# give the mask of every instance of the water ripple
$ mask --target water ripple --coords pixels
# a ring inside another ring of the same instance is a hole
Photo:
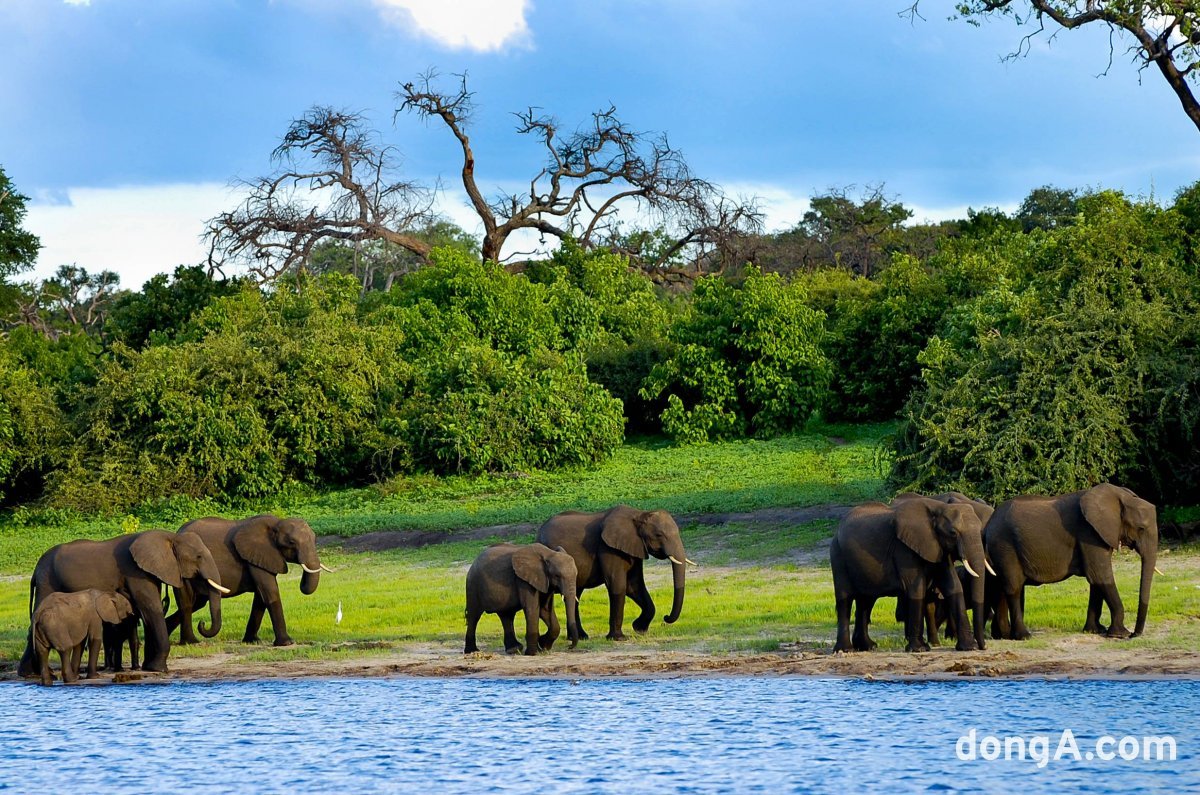
[[[880,683],[783,677],[658,680],[531,680],[423,679],[274,681],[127,687],[43,688],[21,684],[0,686],[0,788],[21,791],[81,790],[179,792],[200,787],[209,792],[352,791],[514,792],[545,788],[556,792],[879,792],[920,791],[1125,792],[1136,789],[1181,791],[1200,788],[1200,761],[1194,716],[1200,709],[1200,682],[974,682]],[[973,727],[979,736],[1050,736],[1054,747],[1063,729],[1071,729],[1084,752],[1102,735],[1173,735],[1179,752],[1176,762],[1074,761],[960,761],[955,742]]]

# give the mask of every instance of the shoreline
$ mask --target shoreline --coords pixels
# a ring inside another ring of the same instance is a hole
[[[1099,644],[1058,636],[1053,648],[1020,650],[1011,648],[1017,642],[998,642],[982,652],[956,652],[950,646],[914,654],[897,651],[845,653],[805,650],[716,653],[654,649],[560,651],[531,657],[485,652],[456,656],[442,645],[400,649],[390,653],[276,661],[248,660],[229,652],[184,656],[171,660],[168,674],[125,671],[117,674],[102,672],[96,680],[80,681],[87,686],[134,684],[206,683],[318,679],[370,679],[395,677],[499,679],[619,679],[737,677],[773,677],[830,678],[898,682],[978,680],[1045,681],[1092,680],[1200,680],[1200,652],[1159,651],[1131,648],[1093,648]],[[20,683],[10,662],[0,674],[0,683]]]

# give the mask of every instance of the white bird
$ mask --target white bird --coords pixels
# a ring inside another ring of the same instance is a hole
[[[342,619],[343,614],[342,609],[342,604],[339,600],[338,609],[335,618],[335,625],[340,623]]]

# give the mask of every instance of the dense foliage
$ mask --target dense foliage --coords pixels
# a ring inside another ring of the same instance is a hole
[[[696,279],[690,290],[668,290],[617,254],[566,243],[547,259],[506,267],[481,259],[463,232],[447,224],[429,226],[428,241],[445,243],[420,264],[384,247],[322,246],[309,264],[268,289],[244,279],[217,279],[200,267],[182,267],[149,280],[139,291],[120,291],[114,275],[69,265],[42,283],[2,283],[10,302],[0,349],[0,503],[109,514],[164,500],[261,501],[292,489],[319,490],[430,475],[471,474],[522,478],[531,472],[592,465],[609,457],[628,435],[662,435],[685,444],[795,433],[814,419],[899,423],[890,454],[893,486],[933,491],[954,488],[995,500],[1023,492],[1060,492],[1115,479],[1161,501],[1190,502],[1200,482],[1196,450],[1200,411],[1200,183],[1165,206],[1112,193],[1037,188],[1012,215],[988,208],[940,225],[905,225],[911,213],[877,189],[856,200],[839,191],[815,198],[809,215],[759,248],[763,262]],[[38,247],[19,227],[23,199],[4,184],[11,217],[3,228],[20,267]]]

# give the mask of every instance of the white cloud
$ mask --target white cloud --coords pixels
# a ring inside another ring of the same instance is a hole
[[[208,255],[201,238],[206,220],[234,206],[238,198],[226,185],[207,183],[105,188],[71,188],[56,195],[51,203],[31,202],[23,227],[40,238],[43,247],[30,277],[44,278],[53,274],[61,264],[77,264],[91,272],[110,269],[120,275],[122,287],[137,289],[156,272],[172,272],[178,264],[197,264]]]
[[[65,3],[69,5],[80,6],[89,6],[92,0],[64,0]]]
[[[529,0],[372,0],[386,20],[403,28],[429,37],[449,49],[468,49],[482,52],[497,51],[509,45],[526,43],[530,37],[525,16]]]

